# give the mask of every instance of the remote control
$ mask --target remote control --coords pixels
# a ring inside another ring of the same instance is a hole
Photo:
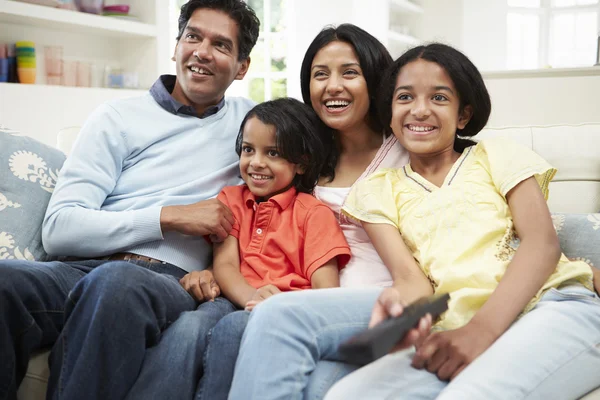
[[[449,294],[433,294],[435,295],[421,298],[404,308],[403,313],[398,317],[390,318],[352,337],[341,345],[338,349],[343,361],[353,364],[360,365],[365,365],[382,357],[389,353],[393,348],[404,336],[409,330],[417,326],[420,319],[428,313],[435,319],[448,308]]]

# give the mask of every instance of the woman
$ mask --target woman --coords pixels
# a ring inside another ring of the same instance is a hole
[[[342,216],[340,209],[353,184],[381,167],[401,167],[408,161],[406,152],[393,136],[386,137],[379,122],[374,97],[380,82],[380,75],[393,61],[385,47],[370,34],[353,25],[345,24],[335,28],[327,28],[320,32],[308,48],[301,69],[301,82],[303,98],[332,130],[338,146],[315,191],[315,196],[331,207],[338,219],[351,248],[352,258],[340,276],[341,286],[349,289],[320,290],[277,295],[277,301],[266,301],[253,311],[241,347],[229,399],[259,398],[263,399],[322,398],[330,386],[356,368],[338,361],[336,350],[320,351],[326,348],[337,348],[337,344],[367,327],[373,307],[383,287],[392,285],[393,277],[382,262],[359,223]],[[407,339],[407,344],[419,336],[415,329]],[[428,330],[428,321],[424,320],[419,328],[421,332]]]

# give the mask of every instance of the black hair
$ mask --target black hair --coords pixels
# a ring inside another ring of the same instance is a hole
[[[280,98],[275,100],[267,101],[257,105],[248,112],[241,124],[236,141],[236,153],[241,156],[243,137],[243,131],[247,121],[254,117],[265,124],[274,126],[276,130],[276,145],[281,157],[294,164],[300,165],[304,169],[304,174],[295,174],[292,184],[299,192],[312,193],[317,183],[323,166],[334,144],[333,137],[324,133],[328,129],[311,107],[293,98]]]
[[[346,23],[336,27],[332,26],[325,27],[314,39],[309,46],[306,52],[302,63],[300,76],[302,97],[305,103],[311,106],[310,93],[311,67],[315,56],[321,49],[330,43],[336,41],[344,42],[352,46],[359,62],[367,87],[370,103],[367,121],[372,130],[376,132],[382,132],[384,128],[379,119],[379,114],[377,108],[376,95],[380,85],[382,71],[392,64],[393,60],[385,46],[377,39],[369,33],[355,25]],[[337,163],[339,158],[339,149],[335,146],[321,174],[333,180]]]
[[[463,112],[465,106],[469,105],[472,109],[472,115],[469,121],[463,129],[457,129],[454,150],[460,153],[466,148],[477,143],[466,138],[475,136],[486,125],[491,112],[491,100],[481,74],[469,58],[459,51],[452,47],[441,43],[433,43],[426,45],[418,46],[407,51],[401,56],[385,71],[377,101],[379,106],[380,118],[387,132],[391,133],[392,106],[393,94],[399,72],[406,64],[420,59],[436,63],[444,69],[452,81],[458,93],[459,103],[459,113]]]
[[[182,6],[178,22],[179,31],[176,39],[179,41],[194,11],[201,8],[210,9],[224,12],[233,20],[237,23],[238,29],[238,40],[239,48],[238,61],[244,61],[249,57],[250,53],[257,41],[260,27],[260,22],[253,9],[248,6],[243,0],[190,0]]]

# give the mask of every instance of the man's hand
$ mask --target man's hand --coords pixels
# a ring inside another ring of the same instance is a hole
[[[477,357],[489,348],[496,339],[496,335],[484,327],[476,325],[473,321],[463,327],[455,330],[433,333],[426,338],[418,349],[413,359],[412,366],[419,369],[424,368],[431,372],[436,374],[441,380],[452,380]]]
[[[213,274],[211,270],[205,270],[201,271],[193,271],[187,274],[179,281],[182,287],[195,299],[200,302],[208,301],[212,301],[220,295],[220,289],[214,278]]]
[[[258,304],[268,298],[276,294],[281,293],[281,290],[277,287],[271,284],[268,284],[256,290],[256,291],[252,298],[246,303],[245,310],[250,312]]]
[[[162,232],[175,231],[188,235],[197,236],[210,235],[212,240],[219,242],[227,238],[232,228],[235,221],[231,212],[223,203],[216,199],[211,199],[192,204],[179,206],[166,206],[162,208],[160,219]]]
[[[400,292],[394,287],[389,287],[382,292],[373,309],[369,325],[370,328],[391,317],[397,317],[402,314],[404,307]],[[401,341],[393,348],[392,353],[412,346],[421,344],[429,334],[432,323],[432,317],[428,313],[425,317],[421,318],[417,327],[408,331]]]

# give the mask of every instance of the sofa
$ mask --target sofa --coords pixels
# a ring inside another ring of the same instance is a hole
[[[600,124],[583,124],[577,125],[486,128],[477,138],[501,136],[513,139],[531,148],[557,168],[559,172],[550,186],[549,207],[553,214],[552,218],[560,238],[563,251],[568,257],[584,259],[595,266],[600,268]],[[18,400],[40,400],[45,398],[46,384],[49,371],[47,363],[48,351],[42,351],[31,358],[26,376],[19,389]],[[68,153],[77,134],[77,129],[69,129],[62,132],[58,139],[59,147],[64,153]],[[2,216],[2,188],[0,179],[0,260],[2,257],[2,238],[4,223]],[[19,247],[13,244],[12,249],[17,249],[22,258],[36,258],[30,251],[24,253],[23,248],[34,248],[26,245]],[[52,176],[56,173],[50,165],[44,165],[46,173],[45,185],[52,185]],[[586,400],[600,400],[600,388],[582,397]],[[7,162],[1,152],[3,140],[0,136],[0,162]],[[36,183],[41,184],[41,177]],[[46,195],[49,190],[42,190]],[[57,151],[51,148],[46,151]]]

